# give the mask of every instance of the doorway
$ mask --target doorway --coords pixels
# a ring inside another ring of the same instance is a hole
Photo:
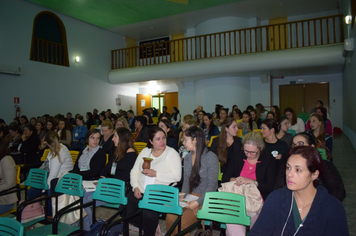
[[[317,100],[323,101],[325,109],[326,107],[329,111],[329,82],[324,82],[320,83],[297,84],[285,85],[279,85],[279,93],[280,109],[283,114],[284,109],[288,107],[292,107],[297,115],[298,114],[304,112],[309,114],[314,107]]]

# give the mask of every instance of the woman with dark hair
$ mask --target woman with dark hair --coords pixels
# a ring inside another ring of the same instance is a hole
[[[203,128],[204,128],[205,124],[204,123],[204,118],[203,118],[206,113],[204,110],[200,110],[198,113],[198,114],[197,118],[198,116],[197,122],[198,122],[200,127]]]
[[[314,113],[310,118],[310,128],[312,128],[306,132],[310,134],[311,134],[315,140],[317,149],[318,148],[322,148],[326,149],[327,158],[330,160],[332,159],[333,138],[328,135],[325,131],[324,122],[323,118],[319,115]]]
[[[342,202],[345,199],[346,195],[345,189],[342,178],[333,163],[327,160],[323,160],[324,168],[324,173],[321,179],[321,185],[325,187],[328,191],[330,195],[334,196]],[[315,139],[310,134],[306,133],[299,133],[294,136],[293,140],[292,147],[301,146],[310,146],[316,148]],[[275,189],[281,188],[286,185],[285,172],[281,173],[280,172],[276,182]]]
[[[222,124],[221,131],[218,137],[214,139],[210,150],[215,153],[218,157],[220,164],[222,176],[222,182],[229,182],[231,177],[233,177],[233,163],[237,163],[234,159],[238,158],[238,159],[242,158],[241,146],[241,139],[237,137],[237,132],[238,130],[236,120],[233,118],[229,118]]]
[[[158,127],[159,127],[165,132],[166,136],[166,142],[167,146],[168,146],[175,149],[177,152],[178,150],[178,143],[177,139],[173,136],[173,126],[171,122],[167,119],[161,119],[159,123],[158,122]]]
[[[37,120],[35,117],[34,118],[33,116],[30,120],[30,124],[34,126],[35,128]]]
[[[19,151],[18,149],[20,144],[22,143],[22,138],[21,133],[22,135],[22,131],[21,129],[17,123],[14,122],[9,125],[9,131],[11,138],[9,145],[11,152],[15,152]]]
[[[177,107],[173,107],[172,110],[171,122],[172,122],[174,128],[178,128],[180,126],[181,116],[179,111]]]
[[[265,119],[262,123],[261,132],[264,139],[265,147],[265,151],[271,154],[276,160],[278,164],[279,169],[284,168],[286,160],[288,156],[289,146],[284,142],[278,139],[277,140],[276,134],[279,130],[279,128],[276,120],[272,119]]]
[[[259,115],[255,109],[254,109],[250,110],[250,112],[252,121],[254,121],[257,125],[258,128],[261,128],[262,120]]]
[[[172,148],[166,146],[166,134],[162,129],[156,126],[149,130],[147,147],[143,149],[137,158],[135,163],[130,173],[130,181],[133,191],[131,191],[127,194],[128,202],[126,209],[127,216],[138,210],[138,204],[142,197],[145,191],[145,183],[149,182],[155,184],[169,185],[170,183],[177,182],[181,179],[181,161],[177,152]],[[149,210],[142,210],[143,223],[144,221],[143,228],[145,235],[154,235],[159,221],[159,217],[160,213]],[[129,222],[138,227],[140,218],[138,215]],[[150,161],[150,167],[146,169],[143,169],[143,165],[144,161]]]
[[[233,117],[236,121],[238,123],[242,121],[242,113],[240,109],[234,109],[232,113],[233,115]]]
[[[267,114],[267,111],[261,103],[259,103],[255,105],[255,108],[257,112],[257,114],[256,114],[258,118],[262,118],[265,119]]]
[[[233,105],[231,111],[228,116],[229,117],[234,117],[233,111],[236,109],[238,109],[237,105]]]
[[[266,116],[266,119],[276,119],[275,114],[274,112],[270,111],[269,111]]]
[[[100,173],[106,162],[106,154],[104,150],[100,148],[99,144],[100,138],[100,132],[96,129],[90,129],[86,134],[86,141],[88,142],[88,146],[84,150],[80,152],[74,166],[72,173],[80,174],[83,178],[83,180],[94,180],[100,178]]]
[[[66,146],[68,148],[72,147],[71,146],[72,139],[72,135],[70,125],[67,119],[63,118],[60,118],[58,124],[58,130],[59,142]]]
[[[21,126],[21,123],[20,118],[16,117],[13,119],[13,122],[17,124],[19,126]]]
[[[277,105],[273,105],[271,108],[271,111],[274,112],[275,116],[275,117],[277,121],[280,120],[281,116],[279,107]]]
[[[222,124],[227,118],[228,113],[228,109],[226,108],[221,108],[219,112],[219,119],[216,119],[215,121],[215,125],[220,127]]]
[[[9,146],[10,140],[11,142],[11,137],[9,131],[10,130],[6,127],[0,127],[0,138],[3,138],[7,146]]]
[[[250,112],[247,110],[245,110],[242,115],[242,121],[237,124],[238,125],[238,129],[241,129],[243,133],[243,135],[245,135],[249,132],[253,131],[254,129],[258,129],[257,124],[252,120]]]
[[[103,121],[104,121],[106,116],[105,117],[105,112],[104,111],[100,113],[99,116],[98,127],[95,129],[98,129],[101,133],[102,135],[101,129],[101,125]]]
[[[21,123],[21,128],[24,129],[25,125],[28,124],[29,124],[29,120],[28,120],[27,116],[24,115],[20,117]]]
[[[320,155],[316,149],[312,147],[301,146],[292,149],[286,165],[286,186],[271,193],[265,202],[259,218],[254,226],[249,233],[249,236],[263,235],[321,235],[325,236],[344,235],[349,235],[346,214],[343,206],[337,199],[330,195],[326,189],[320,185],[320,181],[323,175],[324,166]]]
[[[234,163],[230,164],[233,166],[233,172],[230,181],[236,181],[236,185],[251,184],[255,184],[260,192],[263,199],[266,200],[268,195],[273,191],[274,186],[277,174],[277,168],[275,159],[270,154],[264,150],[264,143],[260,133],[256,131],[253,131],[244,136],[242,141],[243,149],[244,154],[243,154],[242,158],[236,158]],[[246,227],[243,225],[227,224],[227,228],[226,235],[246,235]],[[255,215],[251,216],[251,223],[250,228],[255,228],[254,224],[259,215],[259,211]]]
[[[303,120],[300,118],[298,118],[294,111],[291,107],[289,107],[284,110],[285,117],[287,117],[289,121],[290,126],[289,129],[292,129],[296,131],[296,133],[304,132],[305,130],[305,126]]]
[[[321,115],[324,121],[324,127],[327,135],[332,136],[333,131],[332,128],[332,124],[330,120],[328,119],[327,118],[327,109],[324,107],[319,107],[315,109],[315,114]],[[310,130],[310,119],[309,119],[306,124],[305,129],[306,131]]]
[[[287,143],[288,147],[292,144],[293,136],[292,134],[288,133],[287,132],[289,128],[289,122],[287,118],[285,117],[283,117],[279,120],[278,125],[278,130],[276,133],[276,138]]]
[[[83,150],[85,147],[85,143],[86,135],[88,131],[87,127],[84,125],[83,116],[80,116],[80,115],[76,117],[76,122],[77,126],[75,127],[74,128],[72,132],[72,143],[71,150]]]
[[[212,136],[216,136],[219,135],[220,132],[218,127],[214,124],[212,116],[210,113],[206,113],[203,118],[204,122],[204,126],[203,130],[205,134],[205,139],[207,145],[210,141]]]
[[[0,139],[0,191],[5,191],[12,188],[16,186],[16,165],[13,159],[10,155],[10,151],[5,141],[1,138]],[[18,199],[16,193],[11,193],[9,194],[0,196],[0,214],[4,214],[12,209],[12,208],[14,204]]]
[[[88,130],[91,129],[91,126],[96,124],[95,123],[95,122],[93,114],[91,112],[87,112],[86,115],[86,122],[85,124]]]
[[[136,136],[135,139],[136,142],[147,142],[147,138],[149,130],[149,128],[147,125],[147,120],[145,116],[136,116],[135,119]]]
[[[36,127],[37,134],[40,140],[41,140],[45,137],[46,133],[46,131],[44,129],[43,123],[41,121],[37,121],[36,124],[35,129]]]
[[[188,202],[186,207],[184,207],[181,222],[181,229],[183,230],[193,223],[197,221],[196,213],[202,206],[206,192],[216,191],[218,184],[219,162],[217,156],[206,148],[205,141],[205,136],[203,131],[199,127],[193,126],[184,131],[183,135],[185,148],[190,151],[184,160],[184,179],[182,192],[186,194],[193,194],[199,197],[198,199],[193,201]],[[166,228],[169,229],[176,219],[178,215],[167,214],[166,219]]]
[[[46,127],[47,131],[47,132],[52,130],[53,131],[57,132],[57,124],[54,119],[55,118],[51,118],[47,119]]]
[[[40,158],[38,154],[38,153],[40,142],[39,138],[38,138],[36,129],[30,124],[24,125],[24,129],[22,137],[22,145],[20,149],[20,151],[22,154],[24,159],[24,163],[15,163],[18,164],[26,164],[26,165],[30,164],[39,163],[40,162]]]
[[[126,128],[117,128],[114,133],[112,140],[116,148],[114,153],[112,157],[111,157],[109,161],[101,171],[100,174],[101,177],[107,177],[116,178],[122,180],[126,182],[130,181],[130,172],[133,167],[137,157],[137,153],[134,146],[134,141],[131,132]]]

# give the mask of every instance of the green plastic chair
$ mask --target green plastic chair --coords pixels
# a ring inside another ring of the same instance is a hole
[[[139,203],[138,207],[140,208],[138,211],[128,216],[124,217],[117,221],[113,222],[110,226],[111,227],[118,224],[122,222],[126,222],[130,219],[140,214],[140,220],[139,235],[142,236],[142,221],[143,223],[141,211],[145,209],[168,214],[166,213],[174,214],[178,215],[177,219],[167,231],[165,235],[170,235],[178,224],[178,233],[180,230],[181,226],[180,222],[183,211],[182,207],[179,204],[179,190],[176,188],[171,186],[152,184],[154,185],[147,185],[145,191],[143,198]]]
[[[201,228],[201,221],[203,220],[206,225],[208,221],[213,221],[226,224],[237,224],[249,226],[251,224],[251,220],[249,216],[247,216],[246,211],[245,196],[233,193],[225,192],[206,192],[203,204],[202,209],[198,211],[197,215],[198,221],[180,232],[176,235],[182,235],[186,234],[198,226]]]
[[[24,232],[24,227],[21,223],[14,219],[5,217],[1,217],[0,220],[0,235],[3,236],[23,236]]]
[[[59,222],[60,218],[65,214],[72,211],[83,208],[83,200],[84,192],[82,186],[82,176],[77,174],[67,173],[60,179],[55,189],[56,193],[39,199],[35,199],[35,201],[40,201],[45,200],[49,198],[55,197],[56,209],[52,224],[48,224],[44,226],[29,230],[25,232],[25,236],[38,236],[54,234],[55,235],[67,235],[73,232],[78,230],[79,228],[71,225],[69,225]],[[58,211],[58,195],[65,194],[69,195],[78,196],[80,199],[72,203]],[[80,229],[82,230],[83,226],[83,212],[81,209],[80,214]],[[80,207],[75,207],[78,203]]]
[[[296,131],[292,129],[288,129],[287,132],[288,133],[292,134],[294,137],[296,135]]]
[[[309,118],[309,114],[307,113],[299,113],[297,116],[297,117],[302,119],[304,122],[305,124],[307,122]]]
[[[323,148],[317,148],[317,149],[320,154],[322,158],[322,160],[330,161],[329,160],[328,158],[327,160],[326,150]]]

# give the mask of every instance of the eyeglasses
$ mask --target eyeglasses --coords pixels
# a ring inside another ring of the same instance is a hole
[[[257,154],[260,150],[259,149],[256,151],[248,151],[243,149],[245,148],[242,148],[242,149],[247,156],[249,154],[255,156],[253,155],[257,155]]]
[[[299,141],[296,143],[292,143],[291,147],[292,145],[292,147],[299,146],[304,146],[304,142],[303,141]]]

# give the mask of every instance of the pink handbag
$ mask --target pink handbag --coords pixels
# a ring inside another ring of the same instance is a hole
[[[40,202],[36,202],[27,206],[23,209],[21,218],[22,220],[31,218],[39,216],[43,214],[44,214],[44,209]],[[20,204],[24,201],[20,201],[19,204]]]

